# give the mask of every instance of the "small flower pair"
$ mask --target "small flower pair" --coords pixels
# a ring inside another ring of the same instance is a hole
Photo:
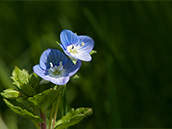
[[[59,85],[63,85],[67,83],[69,81],[70,77],[74,75],[79,69],[81,65],[81,61],[79,60],[86,61],[91,61],[91,58],[90,53],[92,50],[94,46],[94,41],[88,36],[79,36],[71,31],[69,30],[63,30],[60,35],[60,39],[62,44],[60,44],[61,47],[65,53],[64,55],[61,51],[54,49],[48,49],[43,52],[40,58],[40,64],[34,66],[33,69],[36,74],[42,78],[47,81],[50,81],[55,84]],[[69,59],[66,55],[73,58],[77,60],[76,64],[73,63],[70,58]]]

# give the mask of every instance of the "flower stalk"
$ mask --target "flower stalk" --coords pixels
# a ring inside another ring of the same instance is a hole
[[[67,104],[66,97],[66,93],[67,89],[65,84],[64,87],[64,88],[62,92],[63,100],[63,105],[62,116],[66,115],[67,109]]]
[[[58,97],[55,109],[54,113],[53,122],[52,129],[54,129],[55,124],[57,116],[59,104],[61,96],[60,94],[59,97]]]
[[[53,115],[55,108],[55,104],[54,102],[52,106],[51,113],[49,123],[49,128],[47,129],[51,129],[52,121]]]
[[[46,126],[46,117],[45,113],[42,112],[40,108],[40,115],[43,121],[44,122],[40,123],[40,128],[43,129],[47,129]]]
[[[67,111],[67,102],[66,95],[67,89],[65,84],[64,87],[64,88],[62,92],[63,100],[63,104],[62,113],[62,117],[66,115]],[[67,129],[66,127],[65,129]]]

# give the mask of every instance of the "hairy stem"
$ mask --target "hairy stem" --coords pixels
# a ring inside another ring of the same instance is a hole
[[[55,108],[55,104],[54,102],[51,110],[51,113],[49,123],[49,129],[51,129],[51,127],[53,115]]]
[[[56,105],[55,110],[53,121],[52,129],[54,129],[55,124],[58,111],[59,104],[61,95],[58,96],[60,97],[58,97]]]
[[[67,111],[67,102],[66,95],[67,89],[65,84],[64,87],[64,88],[62,92],[63,102],[62,113],[62,117],[66,115]],[[65,129],[67,129],[66,127]]]
[[[63,95],[63,112],[62,116],[66,115],[67,109],[66,96],[66,89],[67,91],[66,84],[64,87],[62,97]]]
[[[40,124],[41,129],[46,129],[46,117],[45,113],[43,113],[40,109],[40,115],[42,119],[44,122]]]

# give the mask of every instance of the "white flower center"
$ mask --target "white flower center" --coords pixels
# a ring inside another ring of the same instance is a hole
[[[80,48],[84,46],[86,44],[83,42],[82,41],[80,45],[74,45],[74,44],[67,46],[67,51],[72,54],[75,54],[79,52]]]
[[[57,65],[53,66],[52,62],[50,62],[50,67],[48,71],[50,76],[53,77],[57,77],[61,76],[64,70],[63,67],[61,60],[59,63],[59,66],[55,66]]]
[[[78,53],[78,51],[77,46],[76,46],[72,44],[73,45],[68,46],[67,49],[68,52],[73,54]]]

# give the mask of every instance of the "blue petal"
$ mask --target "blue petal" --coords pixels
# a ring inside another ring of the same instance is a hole
[[[79,42],[79,38],[78,35],[77,35],[71,31],[69,30],[63,30],[60,35],[60,39],[63,46],[62,49],[64,47],[65,48],[70,45],[73,44],[77,44]]]
[[[88,36],[79,36],[80,40],[81,45],[80,43],[81,46],[82,42],[84,42],[84,44],[81,48],[81,51],[84,51],[90,53],[92,50],[94,46],[94,42],[92,38]]]
[[[71,60],[68,62],[69,63],[64,66],[65,72],[66,73],[68,73],[70,77],[74,75],[79,69],[81,65],[81,61],[79,60],[75,63],[77,64],[73,64],[73,62]]]
[[[41,65],[36,65],[33,67],[33,71],[39,76],[45,80],[50,81],[50,78],[47,74],[46,70],[44,70],[39,66]]]
[[[63,44],[59,44],[60,46],[64,51],[68,49],[64,47]]]
[[[68,59],[67,56],[60,51],[55,49],[48,49],[44,51],[40,58],[40,64],[41,68],[45,70],[50,68],[50,61],[53,65],[57,65],[58,66],[60,61],[62,61],[62,63],[63,65],[67,63]]]
[[[75,53],[77,54],[73,55],[75,59],[76,58],[83,61],[88,61],[86,62],[91,61],[92,58],[89,53],[83,51],[79,51],[79,53]]]
[[[42,69],[46,70],[48,65],[50,64],[47,64],[48,60],[48,56],[51,50],[49,49],[47,49],[47,50],[43,52],[40,58],[40,65]]]
[[[63,77],[55,78],[51,78],[51,82],[58,85],[63,85],[67,83],[69,81],[70,77],[68,75],[67,77]]]

